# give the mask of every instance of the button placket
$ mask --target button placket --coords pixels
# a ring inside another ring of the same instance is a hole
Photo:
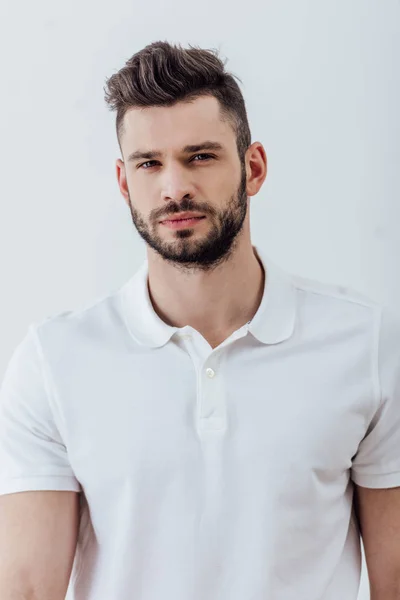
[[[191,356],[193,361],[196,366],[197,380],[197,420],[199,431],[220,431],[225,429],[226,423],[225,389],[224,388],[223,379],[220,375],[221,367],[221,361],[227,348],[219,348],[210,352],[208,345],[203,338],[197,339],[190,333],[182,333],[178,336],[184,341],[184,346]],[[201,356],[203,356],[204,363],[201,364]]]
[[[218,376],[220,368],[218,364],[212,366],[203,366],[201,374],[200,399],[200,421],[199,426],[201,430],[219,430],[224,428],[226,421],[224,393],[222,379]],[[213,362],[217,362],[217,357],[215,353],[212,358]]]

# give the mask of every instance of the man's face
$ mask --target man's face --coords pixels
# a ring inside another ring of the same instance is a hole
[[[191,104],[179,103],[171,107],[153,107],[142,109],[131,109],[124,117],[125,130],[121,142],[124,161],[121,173],[125,172],[125,193],[135,227],[144,241],[164,259],[182,268],[208,270],[226,260],[234,248],[248,212],[248,199],[246,191],[246,164],[241,165],[237,151],[235,134],[231,126],[221,121],[219,115],[219,105],[215,97],[200,97]],[[174,218],[179,212],[197,212],[205,217],[194,224],[186,224],[178,229],[169,228],[162,220]],[[184,146],[200,144],[207,141],[219,142],[223,149],[201,149],[196,151],[184,152]],[[129,158],[132,152],[160,151],[163,155],[153,158]]]

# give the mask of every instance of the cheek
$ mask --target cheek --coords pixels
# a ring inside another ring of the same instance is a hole
[[[204,183],[204,187],[211,196],[215,198],[229,196],[236,190],[235,181],[231,173],[225,171],[222,173],[220,172],[206,175]]]

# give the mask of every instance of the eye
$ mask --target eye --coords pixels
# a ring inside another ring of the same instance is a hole
[[[198,154],[193,157],[195,158],[199,156],[208,157],[212,158],[213,157],[209,154]],[[196,162],[200,162],[199,161],[196,161]],[[204,161],[200,161],[201,162],[202,162]]]
[[[148,164],[156,162],[157,161],[148,161],[140,165],[139,166],[138,168],[141,168]],[[145,170],[146,170],[150,167],[146,167]]]
[[[204,160],[197,161],[194,161],[194,159],[200,156],[201,157],[207,157],[205,160],[208,160],[208,158],[213,158],[213,156],[209,154],[207,154],[201,153],[203,154],[198,154],[193,157],[192,160],[195,162],[204,162]],[[146,161],[146,162],[141,164],[138,168],[141,168],[145,166],[145,165],[149,165],[151,163],[156,163],[157,161],[152,160],[150,161]],[[147,170],[151,168],[152,167],[145,167],[144,170]]]

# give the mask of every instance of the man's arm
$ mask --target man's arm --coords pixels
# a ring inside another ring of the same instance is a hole
[[[64,600],[68,588],[76,547],[79,525],[79,493],[67,491],[30,491],[4,495],[0,497],[0,600]]]
[[[370,600],[400,600],[400,487],[384,489],[371,489],[355,485],[354,494],[355,507],[359,522],[364,548],[370,588]]]

